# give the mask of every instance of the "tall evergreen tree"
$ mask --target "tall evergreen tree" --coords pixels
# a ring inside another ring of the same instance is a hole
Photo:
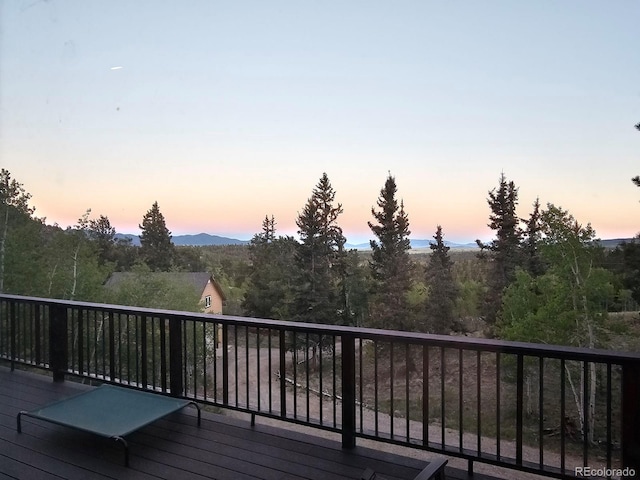
[[[291,237],[276,237],[276,223],[274,217],[265,216],[262,226],[262,232],[254,235],[249,246],[249,254],[251,265],[248,284],[242,304],[245,313],[254,317],[286,320],[290,319],[291,304],[293,300],[293,290],[295,282],[295,250],[298,243]]]
[[[89,236],[97,243],[98,259],[100,265],[105,265],[106,263],[114,260],[115,237],[116,231],[114,227],[112,226],[108,217],[101,214],[98,219],[93,219],[89,220]]]
[[[142,223],[139,227],[142,231],[140,236],[141,250],[141,255],[143,259],[152,271],[169,271],[173,263],[174,251],[174,246],[171,240],[171,233],[166,226],[165,220],[156,201],[150,210],[144,215]]]
[[[524,268],[534,277],[544,274],[544,265],[540,253],[540,247],[542,239],[542,230],[541,215],[539,199],[537,197],[533,205],[533,210],[526,222],[526,227],[524,232],[522,245],[523,253]]]
[[[339,323],[340,299],[338,284],[340,273],[339,265],[343,262],[345,238],[337,222],[339,216],[343,211],[341,204],[334,205],[336,193],[332,186],[326,173],[323,174],[296,221],[301,242],[297,249],[296,256],[300,279],[296,295],[296,316],[298,320],[315,323]]]
[[[367,222],[377,240],[370,240],[372,255],[370,263],[373,284],[372,289],[373,296],[370,313],[370,318],[372,326],[380,328],[394,328],[402,330],[410,330],[412,326],[412,321],[406,296],[411,286],[411,271],[412,267],[408,252],[410,248],[409,234],[409,220],[402,201],[398,202],[396,198],[397,189],[395,178],[389,174],[384,186],[381,190],[377,203],[379,211],[372,207],[372,214],[377,223]]]
[[[425,312],[426,328],[429,333],[449,333],[454,323],[454,311],[459,289],[453,277],[452,269],[453,263],[449,256],[450,247],[444,245],[442,229],[439,224],[434,238],[436,242],[430,242],[431,255],[425,270],[426,276],[426,284],[428,288],[429,295],[425,304]]]
[[[516,209],[518,201],[518,190],[513,181],[507,181],[503,172],[500,177],[498,188],[490,191],[487,201],[491,211],[489,227],[496,232],[496,239],[488,244],[484,244],[479,240],[475,240],[481,249],[481,258],[488,260],[487,292],[482,310],[486,321],[490,324],[494,324],[501,306],[502,296],[504,290],[514,278],[516,267],[520,265],[522,261],[521,248],[522,232],[519,226],[520,221],[516,213]]]

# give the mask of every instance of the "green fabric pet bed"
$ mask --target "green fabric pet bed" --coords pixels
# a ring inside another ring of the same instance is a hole
[[[17,431],[21,433],[21,417],[26,416],[73,428],[115,440],[124,446],[125,454],[125,463],[128,467],[129,456],[127,443],[123,437],[169,414],[179,410],[190,404],[195,406],[198,411],[198,426],[200,426],[201,418],[200,408],[195,402],[111,385],[103,385],[99,387],[31,411],[21,411],[17,417]]]

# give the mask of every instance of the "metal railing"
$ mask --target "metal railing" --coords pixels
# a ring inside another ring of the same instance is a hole
[[[358,436],[465,458],[470,472],[477,461],[558,478],[581,478],[585,467],[602,472],[604,477],[617,478],[617,469],[632,468],[640,472],[640,355],[607,351],[437,335],[158,310],[7,295],[0,295],[0,359],[50,371],[57,382],[69,375],[196,400],[208,404],[265,416],[341,433],[344,448],[354,447]]]

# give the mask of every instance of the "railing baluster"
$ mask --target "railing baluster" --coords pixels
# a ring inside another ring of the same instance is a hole
[[[309,386],[310,388],[309,379],[309,364],[310,360],[309,355],[309,334],[308,331],[305,335],[305,359],[306,391],[306,419],[309,423],[310,415],[310,391]]]
[[[481,445],[482,433],[482,425],[481,421],[482,415],[481,388],[482,368],[482,361],[480,349],[476,351],[476,368],[477,404],[476,408],[477,416],[477,424],[476,428],[477,432],[477,455],[480,456],[482,451]]]
[[[140,332],[140,352],[141,378],[142,388],[147,389],[149,384],[148,379],[148,374],[147,367],[148,363],[147,342],[147,316],[143,314],[140,318],[140,324],[139,328]],[[138,332],[136,329],[136,343],[138,343]],[[152,339],[153,337],[153,331],[152,333]],[[135,357],[138,358],[138,355]]]
[[[523,421],[524,391],[524,360],[523,355],[518,354],[517,357],[517,372],[516,385],[517,395],[516,404],[516,465],[522,465]]]
[[[422,368],[423,372],[422,395],[422,443],[426,448],[429,444],[429,390],[430,368],[429,364],[430,358],[429,345],[422,345]]]
[[[583,411],[583,465],[589,465],[589,451],[588,446],[590,434],[589,429],[589,411],[590,407],[589,386],[589,362],[583,362],[583,369],[582,373],[583,379],[583,403],[582,407]]]
[[[606,440],[607,444],[606,453],[607,468],[612,468],[612,392],[613,388],[612,381],[612,367],[611,363],[607,362],[606,367],[606,407],[607,417],[606,426]]]
[[[441,446],[444,450],[446,444],[445,433],[446,424],[445,409],[446,398],[445,391],[445,351],[444,347],[440,347],[440,367],[441,393],[440,391],[441,397]]]
[[[464,432],[463,425],[463,415],[464,411],[463,402],[463,350],[458,348],[458,362],[459,366],[458,371],[458,379],[459,391],[458,398],[459,402],[458,406],[459,412],[458,428],[459,434],[459,449],[461,453],[463,450],[463,436]]]
[[[250,402],[250,376],[249,353],[249,329],[246,325],[244,329],[245,333],[245,372],[246,400],[245,404],[246,408],[249,408]]]
[[[538,385],[539,393],[539,400],[538,415],[539,423],[538,427],[539,445],[539,466],[542,470],[544,463],[544,415],[544,358],[539,356],[539,387]]]
[[[84,351],[85,347],[84,342],[84,316],[85,310],[81,308],[78,312],[77,322],[78,321],[77,335],[78,343],[78,374],[83,375],[85,371],[84,366]],[[39,339],[40,335],[40,310],[39,305],[36,305],[36,338]],[[36,348],[37,364],[40,365],[40,343],[37,339]]]
[[[394,437],[394,420],[395,416],[394,411],[394,380],[395,382],[394,373],[394,343],[390,341],[390,393],[389,397],[390,401],[389,411],[390,419],[390,431],[391,439],[395,438]]]
[[[358,351],[358,366],[359,374],[358,372],[359,404],[359,429],[361,433],[364,431],[364,417],[363,419],[364,411],[364,404],[365,400],[364,385],[363,358],[364,353],[363,350],[364,343],[362,338],[359,338]],[[322,398],[322,393],[319,397]]]
[[[280,376],[279,380],[280,392],[280,414],[281,418],[286,418],[287,415],[286,410],[286,383],[285,379],[286,371],[286,359],[285,355],[286,351],[286,331],[283,329],[279,329],[279,364]]]
[[[260,362],[261,354],[261,345],[260,330],[259,326],[256,330],[256,368],[257,390],[256,394],[257,396],[257,409],[260,413],[261,409],[261,391],[260,386],[262,385],[261,380],[261,360]]]
[[[406,442],[409,443],[410,441],[410,404],[409,402],[410,398],[409,385],[410,375],[409,377],[410,371],[409,366],[414,364],[409,357],[410,353],[410,348],[408,343],[405,343],[405,391],[406,431]]]
[[[355,338],[350,335],[341,335],[342,364],[342,370],[341,374],[342,380],[342,448],[354,448],[356,443],[355,400]]]
[[[378,378],[378,341],[374,339],[373,347],[374,345],[374,428],[375,436],[377,437],[379,433],[379,417],[378,413],[379,409],[379,405]]]
[[[501,359],[500,352],[496,352],[496,456],[499,461],[501,458]]]
[[[561,473],[565,475],[566,469],[565,461],[566,447],[565,443],[566,423],[565,400],[566,393],[565,390],[565,360],[564,358],[560,360],[560,429],[561,469]]]
[[[16,307],[15,302],[9,302],[9,314],[10,330],[9,334],[10,342],[10,360],[11,362],[10,366],[12,372],[15,368],[16,350],[16,337],[17,333],[16,322]]]
[[[239,368],[238,363],[238,324],[234,323],[233,327],[234,327],[234,381],[235,403],[234,406],[238,407],[239,401],[239,383],[238,374]]]

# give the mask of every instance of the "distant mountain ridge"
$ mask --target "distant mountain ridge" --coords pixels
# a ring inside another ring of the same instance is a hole
[[[203,233],[192,235],[178,235],[172,236],[172,241],[175,246],[188,246],[233,245],[247,245],[251,242],[247,240],[241,240]],[[133,246],[140,246],[140,238],[138,235],[117,233],[114,237],[118,240],[130,240]]]
[[[236,245],[248,245],[251,241],[237,239],[204,233],[192,235],[178,235],[171,237],[175,246],[205,246]],[[614,248],[624,242],[632,242],[636,239],[630,238],[625,239],[609,239],[599,240],[600,245],[606,248]],[[429,245],[435,240],[423,239],[410,239],[411,248],[416,250],[429,249]],[[477,243],[473,242],[463,244],[451,242],[445,240],[444,244],[452,249],[478,249]],[[140,245],[140,240],[138,235],[117,233],[115,236],[116,239],[124,240],[129,239],[135,247]],[[345,243],[345,249],[367,250],[371,249],[370,244],[368,242],[356,244]]]
[[[411,248],[416,250],[423,249],[429,249],[430,244],[435,242],[435,240],[421,239],[410,239]],[[475,242],[462,244],[451,242],[445,240],[444,244],[452,249],[477,249],[478,247]],[[348,249],[367,250],[371,250],[370,243],[353,244],[346,243],[345,246]]]

